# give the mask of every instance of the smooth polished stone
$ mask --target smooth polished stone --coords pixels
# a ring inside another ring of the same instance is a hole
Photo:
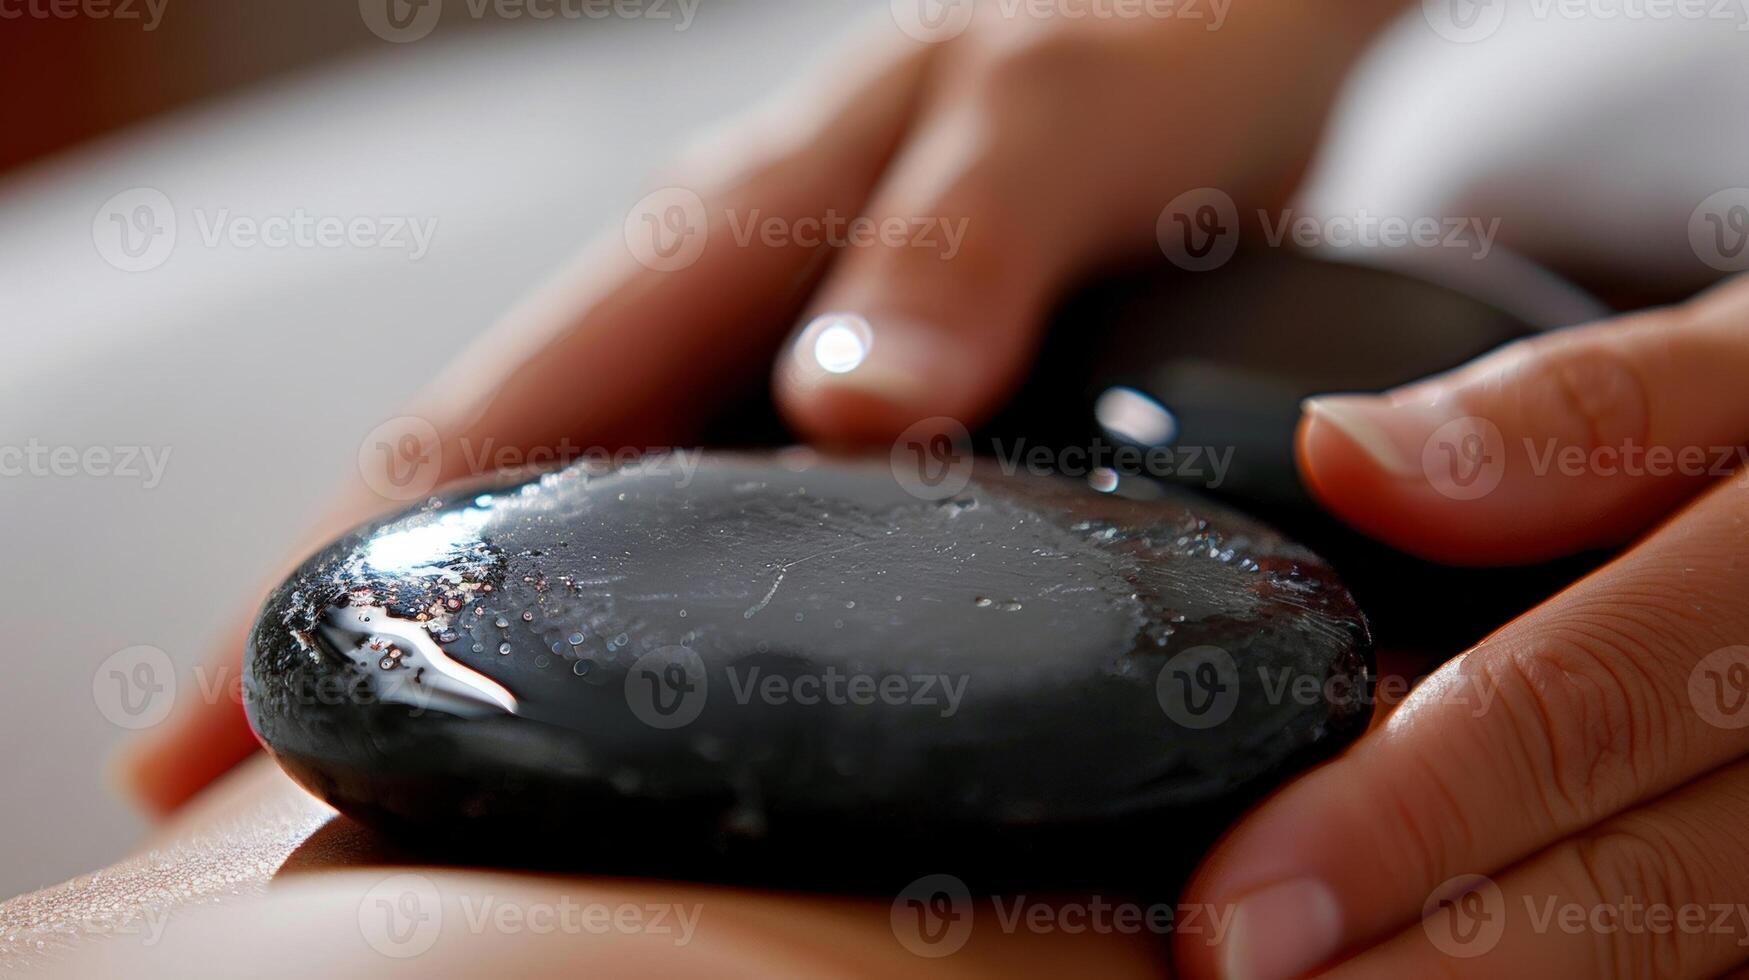
[[[1184,272],[1165,263],[1097,283],[1076,295],[1058,314],[1027,382],[988,430],[991,436],[1036,445],[1085,446],[1095,439],[1169,446],[1189,465],[1156,474],[1161,480],[1217,499],[1277,528],[1332,563],[1365,611],[1380,649],[1429,655],[1426,669],[1472,645],[1599,565],[1605,556],[1592,554],[1526,568],[1455,568],[1418,560],[1359,533],[1328,513],[1301,484],[1293,446],[1303,399],[1311,395],[1385,390],[1455,368],[1503,344],[1606,313],[1603,306],[1528,266],[1506,271],[1461,260],[1446,268],[1418,266],[1423,276],[1350,262],[1326,261],[1281,248],[1239,253],[1218,271]],[[1168,419],[1163,438],[1106,424],[1103,400],[1115,390],[1138,392]],[[1442,271],[1464,291],[1439,285],[1424,276]],[[1226,465],[1217,471],[1208,461],[1218,455]]]
[[[1356,734],[1370,714],[1370,634],[1352,599],[1320,559],[1256,523],[1187,496],[1135,501],[1059,478],[1006,475],[983,459],[962,489],[920,482],[883,460],[834,460],[801,449],[778,454],[661,456],[614,471],[577,466],[524,483],[453,495],[343,537],[310,559],[266,603],[249,642],[245,701],[253,727],[292,776],[344,812],[393,835],[467,856],[635,873],[861,888],[939,871],[1023,881],[1116,881],[1192,861],[1243,805]]]

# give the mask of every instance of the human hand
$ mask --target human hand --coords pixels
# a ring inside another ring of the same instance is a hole
[[[1105,978],[1159,976],[1166,953],[1148,936],[1085,930],[998,929],[987,908],[949,956],[923,957],[892,925],[894,899],[760,891],[709,885],[421,865],[396,850],[393,842],[344,819],[296,785],[266,757],[258,757],[219,781],[159,829],[149,851],[70,882],[0,903],[0,974],[54,977],[184,978],[189,976],[462,978],[484,976],[747,977],[887,975],[980,976],[1056,976],[1085,969]]]
[[[1382,395],[1314,399],[1300,427],[1300,467],[1321,501],[1364,532],[1435,559],[1476,564],[1530,560],[1625,542],[1663,520],[1618,558],[1435,672],[1345,755],[1276,794],[1230,834],[1200,871],[1186,900],[1238,905],[1224,945],[1178,944],[1179,963],[1188,975],[1293,976],[1326,966],[1337,976],[1713,976],[1749,962],[1749,842],[1741,827],[1749,786],[1749,607],[1738,577],[1749,547],[1749,477],[1739,465],[1749,428],[1749,277],[1683,305],[1519,342],[1450,373]]]
[[[964,32],[933,44],[907,37],[890,23],[770,107],[727,126],[721,139],[690,155],[666,181],[682,190],[652,195],[627,223],[465,353],[413,411],[429,425],[419,457],[439,460],[436,480],[476,475],[481,445],[526,459],[563,455],[554,448],[683,445],[716,407],[770,378],[777,403],[793,429],[822,444],[880,443],[924,417],[949,416],[974,425],[994,412],[1026,373],[1045,314],[1074,280],[1101,263],[1155,249],[1155,222],[1164,204],[1186,189],[1218,185],[1246,210],[1280,202],[1293,187],[1349,62],[1401,0],[1310,5],[1294,0],[1240,0],[1215,22],[1174,16],[1036,17],[1027,5],[985,4]],[[136,794],[158,810],[173,808],[256,747],[236,696],[186,706],[126,763],[122,776]],[[386,509],[377,473],[366,472],[311,545]],[[661,228],[676,199],[699,201],[700,221],[655,252],[639,236]],[[905,233],[815,244],[834,215]],[[224,633],[217,660],[235,692],[246,620]]]

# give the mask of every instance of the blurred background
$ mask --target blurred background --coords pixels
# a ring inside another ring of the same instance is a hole
[[[3,0],[0,4],[0,82],[7,93],[0,160],[0,634],[10,642],[0,701],[0,898],[101,866],[137,844],[146,822],[107,785],[110,752],[176,698],[225,696],[235,678],[202,667],[221,627],[247,613],[355,461],[361,440],[503,310],[591,237],[617,228],[655,169],[692,134],[791,78],[853,29],[893,21],[887,0],[642,0],[615,7],[578,0]],[[1456,43],[1429,30],[1419,3],[1360,67],[1301,206],[1306,212],[1503,215],[1501,264],[1524,254],[1624,306],[1678,297],[1722,274],[1695,256],[1689,225],[1702,201],[1749,184],[1749,64],[1740,35],[1708,24],[1511,18],[1481,43]],[[365,219],[377,242],[272,246],[234,233],[300,219]],[[134,704],[120,675],[160,662],[161,698]]]

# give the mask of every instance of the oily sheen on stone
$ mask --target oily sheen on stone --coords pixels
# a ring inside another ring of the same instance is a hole
[[[309,560],[268,599],[251,636],[245,678],[247,715],[290,774],[345,813],[412,845],[551,866],[846,887],[939,872],[1021,879],[1111,880],[1194,859],[1242,805],[1355,734],[1367,718],[1370,642],[1363,618],[1325,563],[1261,525],[1189,497],[1131,500],[1064,479],[1006,474],[985,461],[957,494],[896,477],[887,460],[837,460],[794,450],[777,455],[669,455],[614,469],[583,466],[442,498],[341,538]]]

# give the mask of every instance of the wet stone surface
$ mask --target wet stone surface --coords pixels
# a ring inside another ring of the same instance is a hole
[[[1195,859],[1244,804],[1359,733],[1369,713],[1370,637],[1355,604],[1320,559],[1257,524],[1189,497],[1131,500],[1060,479],[1004,476],[985,463],[961,493],[931,501],[906,492],[883,461],[837,461],[794,453],[665,457],[612,472],[576,467],[529,481],[452,495],[341,538],[310,560],[270,597],[251,636],[244,684],[249,720],[288,772],[345,813],[444,858],[837,888],[884,887],[939,870],[990,881],[1094,883],[1165,875]]]

